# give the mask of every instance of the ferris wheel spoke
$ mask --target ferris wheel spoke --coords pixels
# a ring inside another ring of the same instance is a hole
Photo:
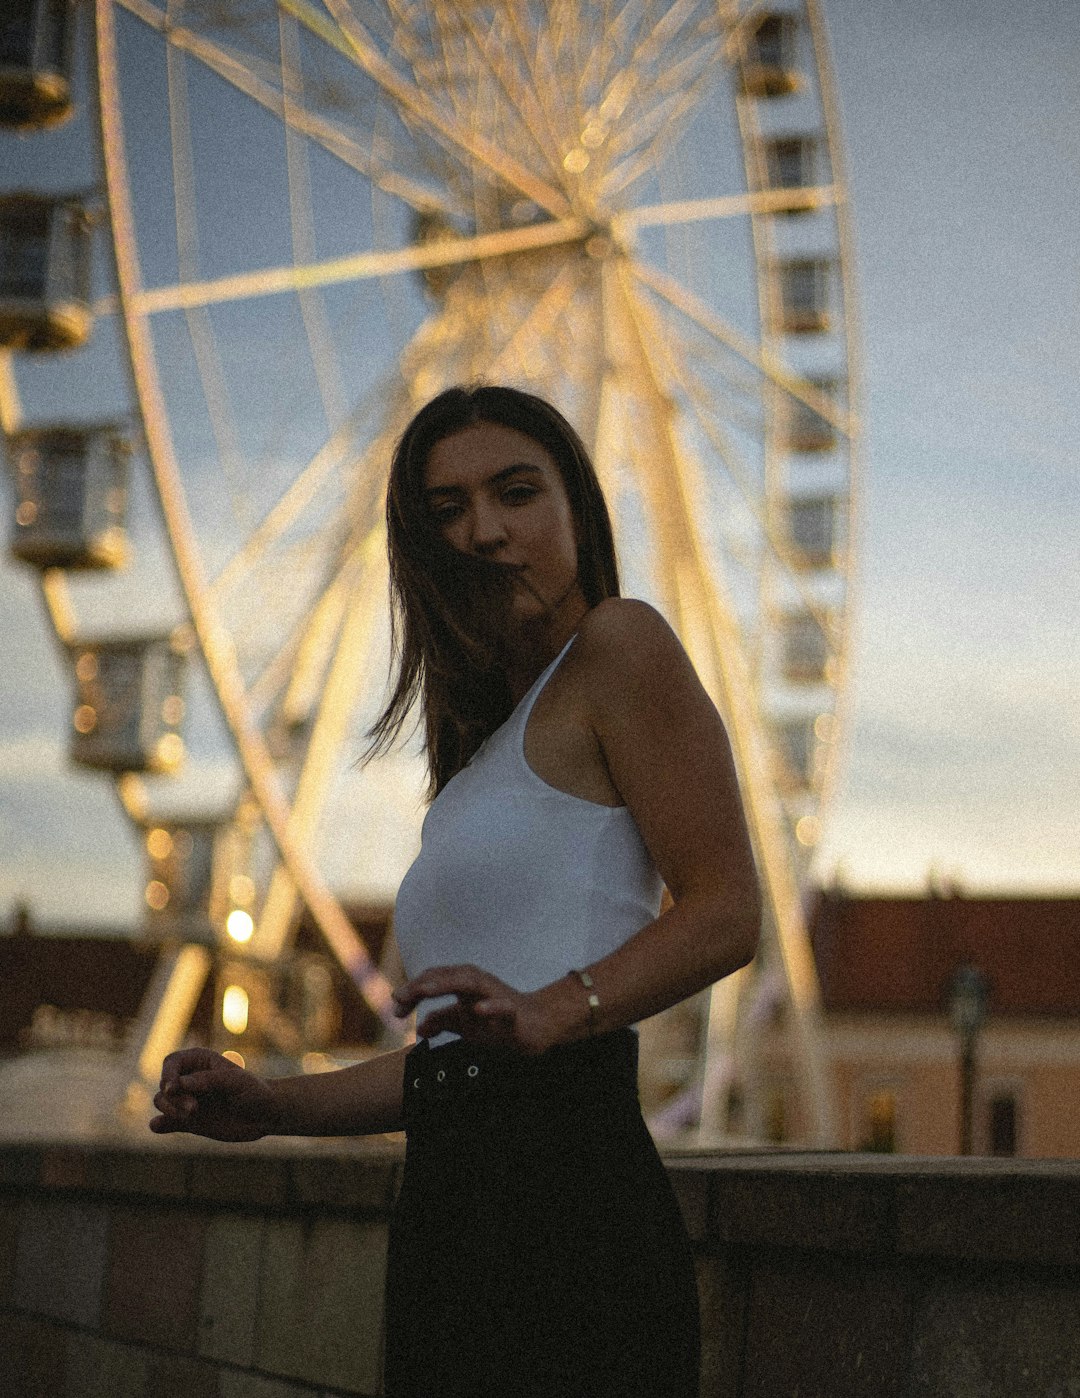
[[[706,47],[695,45],[678,60],[666,66],[661,76],[650,84],[650,101],[632,123],[618,128],[605,149],[605,153],[612,167],[601,185],[606,194],[618,193],[637,177],[624,174],[627,169],[634,170],[647,161],[656,169],[662,154],[676,144],[683,135],[686,117],[697,108],[703,88],[710,82],[716,46]]]
[[[740,11],[740,0],[723,0],[719,7],[721,18],[726,27],[725,44],[725,54],[730,64],[734,63],[743,57],[748,37],[750,37],[757,22],[768,10],[769,0],[749,0]]]
[[[114,0],[119,5],[163,36],[170,46],[185,51],[243,95],[285,121],[285,106],[282,94],[272,83],[258,76],[235,52],[185,27],[168,23],[165,13],[145,0]],[[442,202],[435,186],[411,179],[399,168],[376,159],[372,153],[330,120],[294,104],[288,117],[294,129],[313,140],[329,153],[388,193],[417,209],[440,207]]]
[[[451,149],[469,157],[479,170],[489,170],[559,220],[569,215],[570,207],[564,195],[480,133],[449,119],[430,98],[414,84],[404,79],[378,51],[367,32],[342,0],[323,0],[352,49],[355,62],[399,104],[437,138],[447,143]],[[307,6],[296,4],[297,11],[306,10]]]
[[[801,604],[803,611],[818,623],[831,651],[835,650],[834,621],[830,610],[810,587],[787,540],[773,525],[769,503],[717,425],[714,401],[693,374],[679,363],[671,348],[671,338],[665,335],[650,308],[635,294],[636,313],[647,328],[650,359],[666,393],[671,394],[680,388],[693,410],[698,423],[726,468],[728,476],[735,484],[746,508],[756,523],[761,539]],[[698,473],[697,489],[707,490],[706,482]]]
[[[22,424],[22,408],[18,385],[14,369],[14,354],[9,351],[0,351],[0,430],[6,435],[14,434]]]
[[[741,194],[685,200],[638,206],[619,212],[613,220],[613,228],[631,233],[641,227],[666,226],[758,214],[778,213],[817,209],[838,202],[839,195],[835,185],[823,185],[793,189],[773,189]]]
[[[347,418],[343,420],[320,449],[298,472],[283,495],[253,528],[241,549],[226,563],[210,585],[214,598],[220,598],[241,582],[256,563],[266,555],[277,539],[293,526],[336,470],[341,469],[352,454],[356,434],[371,416],[380,401],[385,404],[391,392],[381,380],[369,394],[359,400]],[[370,450],[388,451],[397,425],[391,422],[391,427],[378,435]],[[402,354],[407,354],[421,339],[436,317],[428,317],[414,333]]]
[[[313,650],[312,636],[336,635],[357,567],[355,551],[342,553],[336,568],[312,608],[303,612],[296,618],[276,651],[252,678],[248,686],[248,696],[254,713],[264,715],[274,708],[279,707],[290,684],[298,658],[305,650],[309,661]]]
[[[534,93],[542,129],[553,153],[568,150],[574,142],[574,134],[570,127],[571,106],[560,99],[557,84],[557,69],[550,54],[544,55],[540,50],[546,46],[547,36],[541,29],[532,43],[525,26],[526,16],[518,3],[507,6],[504,18],[510,29],[524,68],[525,86],[530,93]],[[541,64],[546,66],[546,73],[541,74]]]
[[[639,303],[639,312],[650,326],[654,353],[664,361],[664,379],[668,393],[680,388],[693,410],[697,423],[712,445],[747,509],[757,525],[760,536],[776,563],[780,566],[807,613],[815,618],[828,636],[831,625],[830,614],[804,580],[796,558],[785,538],[778,534],[769,519],[770,512],[759,486],[717,424],[714,399],[685,367],[680,368],[667,340],[646,307]]]
[[[528,137],[531,155],[547,168],[549,178],[558,181],[561,173],[559,164],[553,157],[554,147],[541,139],[541,131],[551,130],[548,118],[537,99],[535,84],[523,83],[521,70],[510,62],[509,54],[503,51],[498,41],[499,23],[492,25],[486,35],[467,6],[455,9],[458,22],[464,25],[473,42],[472,51],[494,80],[503,95],[506,110],[518,117],[519,127]],[[513,25],[514,7],[510,6],[505,18]],[[519,27],[514,36],[520,39]]]
[[[280,714],[286,723],[292,726],[304,724],[318,707],[349,607],[359,590],[367,589],[369,606],[374,606],[368,574],[372,571],[373,551],[383,545],[383,532],[377,526],[368,530],[366,537],[345,552],[343,563],[331,585],[322,592],[301,639],[287,686],[280,699]]]
[[[712,36],[712,21],[694,30],[693,34],[683,36],[682,29],[687,19],[700,5],[700,0],[679,0],[669,6],[654,24],[647,24],[647,15],[642,14],[639,22],[644,25],[644,35],[631,50],[622,57],[617,70],[601,94],[595,110],[607,121],[616,121],[622,116],[629,98],[636,88],[647,81],[652,85],[657,80],[646,73],[648,65],[662,63],[660,84],[662,89],[669,87],[665,75],[670,67],[677,66],[679,59],[673,64],[671,57],[671,44],[682,36],[683,42],[674,52],[688,58]],[[627,37],[632,30],[626,26]]]
[[[315,258],[315,246],[310,174],[306,144],[301,141],[290,118],[293,106],[303,101],[303,76],[297,22],[283,11],[278,12],[287,181],[289,197],[290,227],[294,264],[309,265]],[[325,417],[328,423],[339,421],[345,412],[345,395],[322,298],[315,290],[306,289],[298,293],[299,307]]]
[[[523,357],[530,343],[534,343],[551,332],[558,319],[565,311],[577,289],[578,275],[573,267],[568,264],[562,267],[554,279],[532,306],[491,362],[489,372],[496,379],[511,372],[511,366],[525,367]]]
[[[181,282],[198,277],[198,229],[195,216],[194,161],[190,127],[185,61],[181,51],[170,46],[165,50],[169,110],[175,221],[178,255],[178,270]],[[240,477],[240,464],[243,458],[236,424],[210,318],[204,308],[189,308],[185,314],[196,366],[217,450],[217,460],[228,485],[231,505],[237,523],[243,525],[245,512]]]
[[[354,415],[340,426],[312,459],[293,480],[284,494],[253,529],[238,552],[231,557],[210,584],[212,596],[220,598],[240,583],[281,534],[291,526],[315,497],[333,471],[340,466],[349,447],[351,436],[356,424]]]
[[[310,845],[316,832],[326,790],[364,679],[376,622],[377,598],[382,597],[387,563],[381,533],[373,529],[351,559],[355,577],[344,598],[345,606],[331,644],[323,647],[316,685],[310,683],[311,675],[293,676],[298,690],[306,681],[307,693],[294,695],[294,704],[305,717],[314,710],[311,735],[306,748],[289,815],[289,835],[303,847]],[[273,962],[281,956],[292,925],[299,891],[293,873],[284,860],[278,860],[253,939],[253,952]],[[288,710],[290,696],[286,694],[285,705]]]
[[[764,347],[760,351],[744,336],[715,312],[672,278],[635,259],[632,270],[637,279],[712,337],[753,367],[792,397],[810,408],[844,436],[850,435],[852,426],[849,414],[809,382],[788,369],[772,351]]]
[[[590,226],[578,217],[568,217],[535,225],[460,238],[447,238],[420,245],[382,251],[372,251],[303,266],[278,267],[197,282],[174,284],[140,291],[132,302],[140,315],[147,316],[177,310],[273,295],[475,261],[580,241],[589,236]]]
[[[615,0],[603,0],[601,12],[595,27],[594,42],[590,43],[585,54],[579,81],[579,90],[584,93],[600,91],[627,42],[634,11],[640,9],[640,0],[626,0],[620,7],[616,8]]]

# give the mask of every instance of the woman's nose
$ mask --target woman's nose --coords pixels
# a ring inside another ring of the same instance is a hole
[[[477,504],[472,513],[469,544],[474,552],[481,553],[490,553],[502,546],[507,540],[505,521],[500,510],[485,504]]]

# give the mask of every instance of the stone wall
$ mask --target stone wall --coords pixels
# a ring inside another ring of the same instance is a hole
[[[16,1398],[284,1398],[294,1395],[376,1395],[380,1388],[382,1288],[388,1214],[400,1175],[400,1147],[390,1142],[272,1142],[226,1149],[174,1139],[146,1146],[0,1145],[0,1393]],[[668,1160],[697,1250],[705,1336],[703,1396],[727,1398],[1080,1398],[1080,1163],[960,1161],[776,1152]]]

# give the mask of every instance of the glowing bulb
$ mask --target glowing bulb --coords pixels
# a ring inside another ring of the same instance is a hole
[[[254,930],[254,923],[250,914],[243,909],[235,908],[228,915],[226,921],[226,929],[229,936],[238,943],[246,943],[252,937]]]
[[[818,828],[817,821],[811,817],[803,817],[796,823],[795,832],[798,842],[805,847],[814,846],[818,837]]]
[[[167,768],[174,768],[182,761],[184,754],[184,746],[182,738],[178,734],[170,733],[161,737],[156,746],[156,755],[160,764]]]
[[[146,839],[147,850],[151,857],[158,860],[166,859],[173,849],[173,838],[165,828],[157,827],[148,832]]]
[[[73,724],[77,732],[81,734],[88,734],[96,727],[98,719],[96,711],[91,705],[81,705],[76,709],[73,719]]]
[[[144,896],[147,904],[153,911],[161,911],[167,906],[170,896],[167,886],[159,880],[151,880],[146,887]]]
[[[37,517],[38,511],[38,507],[36,503],[31,501],[24,501],[17,507],[16,514],[16,520],[19,526],[28,526],[34,523]]]
[[[569,173],[580,174],[587,168],[590,162],[590,157],[587,151],[580,147],[575,147],[564,157],[563,166]]]
[[[246,1068],[246,1062],[243,1054],[236,1050],[225,1050],[225,1052],[221,1055],[241,1068]]]
[[[249,1000],[247,992],[241,986],[231,985],[224,990],[222,1002],[222,1023],[228,1032],[237,1035],[244,1034],[248,1024]]]
[[[77,678],[84,683],[92,681],[98,675],[98,660],[94,652],[86,651],[79,656],[75,668]]]

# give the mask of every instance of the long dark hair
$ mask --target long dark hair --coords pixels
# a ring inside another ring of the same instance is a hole
[[[510,387],[483,385],[447,389],[422,408],[405,430],[393,454],[387,494],[387,520],[393,655],[397,670],[393,695],[369,733],[368,757],[391,746],[418,699],[423,714],[431,799],[469,760],[483,741],[509,716],[512,706],[497,619],[509,595],[508,570],[497,562],[462,554],[445,541],[424,499],[424,473],[430,453],[438,441],[483,422],[515,429],[543,446],[555,461],[568,496],[578,542],[578,581],[589,606],[619,593],[618,570],[608,510],[592,462],[577,432],[553,406],[537,396]]]

